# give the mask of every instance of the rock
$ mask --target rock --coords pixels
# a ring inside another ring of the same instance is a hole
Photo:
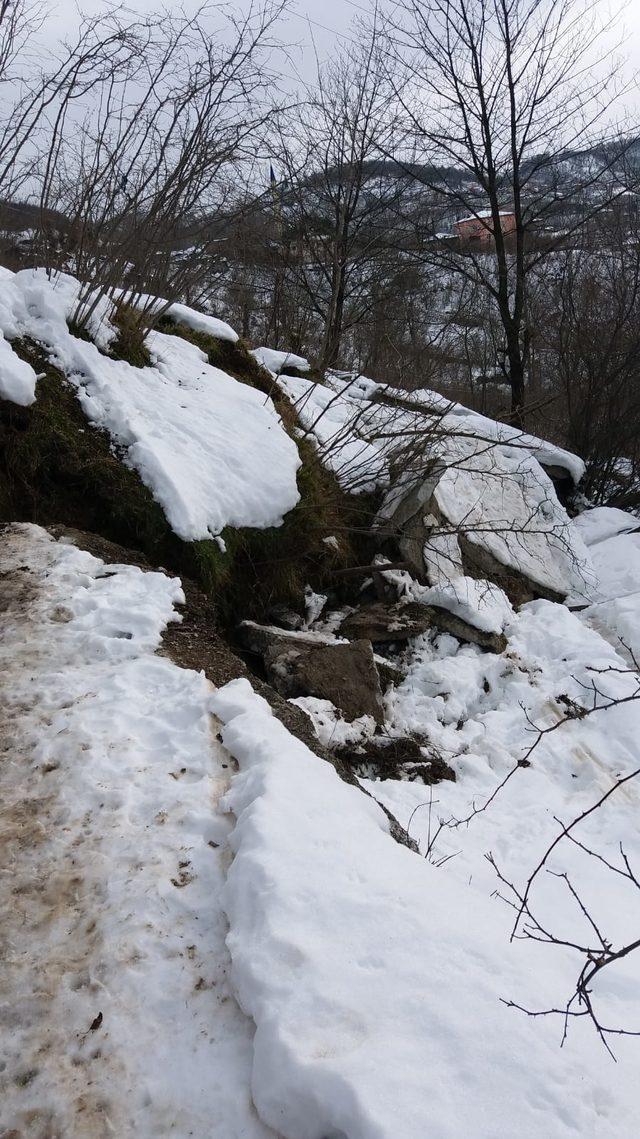
[[[337,753],[344,764],[350,767],[359,778],[386,779],[399,779],[409,781],[421,781],[429,786],[445,780],[456,781],[455,773],[438,752],[427,746],[422,746],[412,737],[391,738],[387,737],[374,737],[352,748],[341,748]]]
[[[466,643],[476,644],[483,649],[497,653],[503,652],[507,646],[507,640],[503,633],[488,632],[477,628],[447,609],[433,606],[431,609],[433,626],[442,632],[448,633]]]
[[[441,440],[438,461],[417,476],[405,471],[398,473],[376,517],[376,526],[386,537],[393,536],[401,553],[419,582],[437,585],[462,575],[487,578],[502,588],[515,605],[536,597],[561,602],[567,595],[587,596],[595,578],[589,555],[557,497],[553,482],[533,456],[508,446],[491,446],[469,436]]]
[[[378,673],[383,694],[392,685],[399,685],[405,678],[406,674],[404,670],[390,660],[374,652],[374,660]]]
[[[275,622],[277,626],[292,631],[297,631],[303,629],[304,625],[304,620],[302,616],[291,608],[285,605],[275,605],[269,611],[267,615],[271,621]]]
[[[433,626],[431,609],[416,602],[389,604],[378,602],[363,607],[350,614],[339,627],[339,633],[351,640],[364,639],[377,643],[400,641],[419,635]]]
[[[241,635],[248,646],[263,657],[269,681],[277,691],[288,699],[301,696],[313,696],[331,701],[349,722],[362,716],[371,716],[378,725],[384,720],[380,682],[370,642],[364,640],[342,643],[318,634],[289,632],[272,627],[260,626],[252,622],[244,622],[241,628]]]
[[[382,602],[366,606],[349,615],[339,628],[339,633],[351,640],[364,639],[379,643],[407,640],[434,628],[447,633],[466,643],[473,643],[492,652],[502,652],[506,647],[506,638],[501,634],[486,632],[475,627],[446,609],[413,601],[388,605]]]

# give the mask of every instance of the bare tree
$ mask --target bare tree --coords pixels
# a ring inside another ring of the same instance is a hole
[[[462,212],[478,222],[487,239],[478,245],[437,241],[427,225],[425,254],[431,263],[481,286],[498,313],[504,340],[503,371],[512,391],[511,412],[514,423],[524,426],[530,331],[528,287],[532,272],[559,243],[552,231],[577,229],[628,187],[620,175],[621,162],[629,145],[628,136],[607,146],[604,140],[616,134],[611,107],[621,90],[611,49],[607,47],[610,24],[597,23],[596,5],[587,0],[402,0],[402,19],[390,27],[389,51],[405,65],[406,86],[396,92],[405,114],[407,152],[412,151],[414,176],[445,206],[450,221]]]
[[[277,213],[288,276],[304,291],[322,331],[318,363],[322,370],[337,364],[344,335],[364,322],[374,303],[374,283],[382,287],[382,267],[389,248],[389,229],[395,225],[399,198],[399,179],[386,177],[380,160],[381,150],[390,148],[395,128],[391,87],[378,45],[378,28],[375,20],[368,32],[360,25],[357,40],[346,42],[326,66],[319,67],[316,84],[306,90],[300,103],[284,121],[273,153],[285,180]]]
[[[220,231],[215,218],[233,197],[239,163],[253,159],[258,130],[273,111],[269,94],[275,78],[268,60],[273,44],[270,33],[287,0],[268,0],[237,18],[208,3],[192,15],[160,13],[132,21],[113,15],[122,50],[97,74],[84,100],[62,106],[49,137],[40,197],[43,221],[53,208],[67,216],[74,236],[73,267],[83,285],[73,320],[85,325],[104,295],[130,306],[141,329],[159,317],[171,302],[188,293],[193,300],[197,283],[211,282],[217,258]]]
[[[554,407],[564,431],[563,443],[583,457],[587,468],[582,490],[593,501],[637,509],[640,499],[638,485],[640,468],[640,237],[636,198],[624,198],[616,210],[601,216],[597,234],[591,234],[579,247],[558,251],[548,268],[532,310],[536,325],[546,331],[535,362],[542,383],[555,398]]]

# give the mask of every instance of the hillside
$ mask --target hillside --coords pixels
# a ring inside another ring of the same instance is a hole
[[[80,285],[70,275],[1,269],[0,276],[0,593],[3,721],[0,808],[2,922],[0,1139],[162,1139],[508,1139],[631,1139],[640,1125],[635,1076],[640,1028],[638,926],[640,673],[640,523],[633,513],[592,505],[581,492],[585,463],[565,448],[477,412],[421,384],[411,393],[350,371],[313,372],[304,356],[246,343],[216,313],[173,303],[141,343],[126,338],[126,310],[101,296],[83,330],[73,324]]]

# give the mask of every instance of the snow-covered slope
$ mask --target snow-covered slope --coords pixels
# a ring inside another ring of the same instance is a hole
[[[354,493],[390,487],[378,517],[383,529],[393,524],[394,515],[408,495],[424,493],[425,510],[432,495],[441,519],[434,518],[429,540],[424,547],[424,559],[430,582],[436,584],[463,573],[460,536],[503,566],[556,595],[589,596],[595,580],[589,556],[579,533],[571,526],[542,462],[560,469],[577,482],[585,469],[579,458],[525,434],[480,416],[431,392],[397,393],[358,376],[346,379],[330,377],[330,387],[286,375],[278,381],[294,403],[303,426],[316,439],[322,460],[335,472],[344,487]]]
[[[493,896],[498,882],[483,854],[492,849],[505,871],[520,880],[554,831],[553,812],[573,813],[596,798],[616,771],[631,769],[638,715],[621,710],[602,726],[568,731],[515,778],[480,822],[446,836],[437,855],[458,854],[440,867],[393,843],[383,814],[291,738],[243,679],[218,692],[213,705],[226,726],[222,738],[241,766],[224,801],[238,819],[231,841],[235,856],[224,892],[235,985],[243,1008],[257,1022],[251,1091],[262,1118],[290,1139],[324,1139],[327,1135],[359,1139],[460,1139],[496,1139],[585,1136],[591,1139],[631,1139],[640,1123],[635,1081],[636,1041],[616,1040],[617,1066],[609,1060],[591,1026],[578,1021],[561,1051],[562,1018],[532,1019],[502,1003],[510,998],[535,1009],[561,1005],[575,980],[576,964],[569,950],[509,939],[514,911]],[[568,613],[560,629],[555,605],[539,601],[523,619],[513,646],[531,668],[562,641],[570,655],[534,695],[514,664],[512,678],[467,725],[458,745],[460,782],[441,784],[431,798],[422,783],[370,784],[407,823],[417,807],[413,829],[427,845],[429,799],[438,815],[469,812],[474,796],[484,800],[528,744],[526,720],[514,697],[523,696],[553,718],[549,696],[579,661],[616,662],[613,652]],[[633,862],[640,853],[637,789],[589,833],[611,857],[621,833]],[[598,987],[606,1021],[638,1023],[637,963]],[[627,890],[587,867],[590,902],[603,882],[608,894],[599,900],[598,913],[622,937],[634,933]],[[545,916],[562,927],[569,902],[560,889],[547,891]],[[609,752],[613,769],[603,768],[596,758],[613,723],[619,739]],[[415,714],[425,711],[428,687],[417,671],[405,685],[426,691]],[[466,670],[482,671],[486,656],[473,653]],[[585,869],[570,855],[571,873]]]
[[[8,337],[29,336],[46,347],[55,363],[75,387],[88,420],[107,430],[128,464],[136,470],[162,507],[172,528],[182,539],[193,540],[218,535],[225,526],[275,527],[299,499],[296,481],[299,459],[296,446],[285,431],[270,399],[211,365],[202,351],[181,338],[154,332],[147,337],[153,367],[136,367],[110,357],[96,345],[71,334],[66,323],[77,298],[77,282],[64,275],[50,281],[43,271],[26,270],[0,281],[0,329]],[[1,339],[0,393],[23,404],[35,397],[35,375]],[[93,333],[105,349],[114,335],[106,318],[107,306],[95,313]]]

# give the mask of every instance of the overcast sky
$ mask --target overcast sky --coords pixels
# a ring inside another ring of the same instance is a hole
[[[352,22],[367,6],[367,0],[297,0],[285,22],[284,37],[292,47],[292,61],[294,68],[304,78],[312,78],[315,52],[322,58],[329,56],[341,38],[349,36]],[[623,40],[623,52],[628,58],[627,64],[629,76],[640,69],[640,0],[627,0],[620,32],[615,38]],[[57,34],[72,31],[77,21],[77,0],[49,0],[49,10]],[[139,10],[148,10],[160,6],[161,0],[129,0],[129,5]],[[82,0],[81,6],[84,11],[94,11],[104,6],[104,0]],[[200,0],[182,0],[187,10],[199,6]],[[608,10],[609,0],[600,0],[604,11]],[[235,0],[234,7],[242,9],[243,0]],[[640,107],[640,97],[634,102]]]

